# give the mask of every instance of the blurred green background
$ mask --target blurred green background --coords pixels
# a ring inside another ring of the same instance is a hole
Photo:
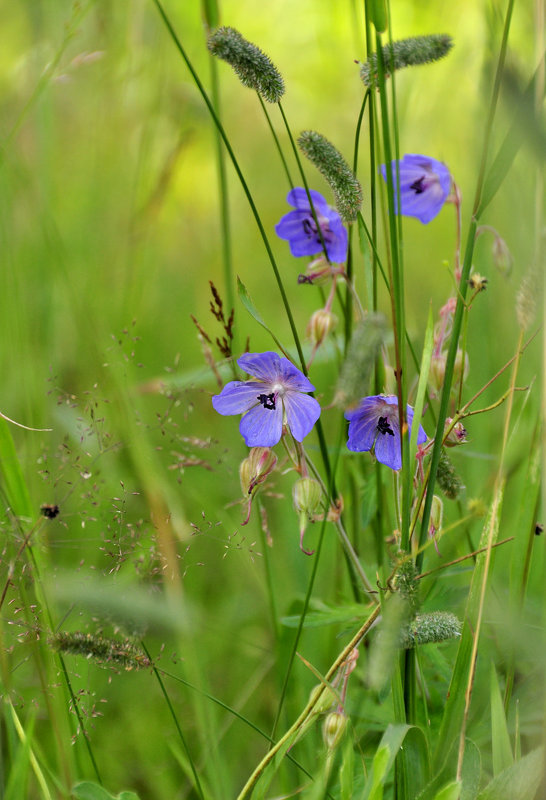
[[[152,2],[32,2],[4,5],[2,16],[0,198],[2,385],[0,411],[29,426],[54,428],[50,434],[12,429],[37,515],[42,502],[60,503],[61,516],[39,532],[47,574],[58,587],[57,623],[76,630],[95,625],[134,634],[123,601],[122,625],[108,604],[132,585],[151,587],[152,599],[166,586],[182,630],[165,634],[149,619],[147,630],[166,646],[161,665],[183,664],[185,677],[270,726],[282,673],[272,672],[275,632],[264,584],[264,544],[258,523],[240,528],[237,466],[246,453],[234,419],[214,416],[209,397],[217,388],[204,360],[191,313],[214,338],[221,332],[209,312],[210,279],[225,297],[214,131],[210,117]],[[396,81],[402,153],[424,153],[447,163],[463,194],[463,238],[470,215],[504,9],[499,2],[392,1],[393,38],[444,32],[453,36],[455,48],[442,63],[401,72]],[[286,80],[285,109],[294,133],[310,128],[325,134],[351,161],[355,126],[363,93],[355,60],[364,59],[361,7],[356,2],[224,0],[220,22],[237,28],[270,55]],[[146,797],[175,797],[181,781],[172,726],[148,674],[114,676],[79,663],[73,678],[90,710],[107,698],[90,728],[109,786],[129,785]],[[482,222],[493,225],[507,241],[515,262],[510,277],[499,274],[491,260],[492,237],[482,236],[476,249],[475,269],[488,277],[487,291],[476,299],[469,325],[470,373],[464,396],[470,397],[514,354],[518,332],[514,296],[535,255],[537,158],[525,139],[511,170]],[[304,269],[274,235],[274,225],[287,210],[285,180],[256,96],[241,86],[227,65],[219,63],[222,119],[268,231],[300,332],[321,301],[314,287],[297,286],[296,275]],[[408,329],[419,349],[430,304],[436,313],[453,291],[454,211],[450,205],[427,227],[410,218],[404,223]],[[228,163],[234,267],[269,325],[289,348],[291,338],[268,261],[244,195]],[[227,798],[262,752],[263,743],[243,729],[246,759],[226,727],[241,724],[181,689],[171,688],[202,760],[222,751],[217,772]],[[274,546],[268,555],[281,616],[301,599],[312,564],[297,549],[297,521],[289,505],[266,500]],[[467,448],[454,459],[464,475],[466,498],[487,496],[500,439],[501,410],[473,420]],[[210,65],[200,3],[165,2],[165,8],[205,86],[210,87]],[[517,6],[510,35],[509,66],[523,88],[535,70],[533,7],[530,2]],[[528,454],[538,406],[538,385],[530,400],[516,399],[517,431],[510,444],[509,467],[515,474],[507,505],[522,492],[521,460]],[[317,594],[332,602],[346,593],[339,547],[332,532],[323,554]],[[250,337],[250,350],[273,349],[271,341],[238,303],[234,315],[239,348]],[[325,652],[337,652],[336,633],[329,630],[305,635],[305,656],[325,669]],[[495,153],[515,115],[514,94],[503,90],[493,140]],[[541,373],[538,339],[525,352],[518,384],[528,385]],[[323,361],[311,375],[325,404],[332,399],[335,374]],[[89,593],[72,606],[65,571],[74,571]],[[360,146],[365,217],[369,211],[365,125]],[[465,580],[444,588],[443,605],[453,607],[464,597]],[[26,703],[38,693],[30,668],[17,688]],[[484,394],[482,406],[495,401],[508,386],[508,375]],[[308,166],[310,186],[331,197],[322,178]],[[300,665],[295,667],[302,685],[310,688],[317,680]],[[289,498],[291,479],[279,478],[274,490]],[[298,688],[288,706],[295,711],[307,696]],[[441,555],[461,554],[457,540],[447,542]],[[287,140],[274,107],[271,114],[284,147]],[[355,283],[363,293],[362,266],[356,257]],[[338,426],[336,411],[324,412],[325,425]],[[291,640],[284,631],[277,643],[281,654]],[[108,576],[110,591],[88,582]],[[451,656],[438,656],[439,675]],[[80,741],[81,778],[87,771]],[[366,726],[373,732],[375,723],[367,709]],[[104,590],[105,608],[93,603]],[[480,521],[470,530],[476,543]]]

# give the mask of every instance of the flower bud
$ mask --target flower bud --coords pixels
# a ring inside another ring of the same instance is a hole
[[[429,535],[434,536],[440,532],[442,526],[443,516],[443,501],[436,495],[434,494],[432,502],[429,523]]]
[[[444,383],[445,378],[446,358],[445,352],[432,355],[428,379],[430,388],[434,393],[436,395],[440,393]]]
[[[311,478],[301,478],[295,484],[293,490],[293,498],[295,507],[298,512],[303,513],[309,518],[312,518],[314,514],[318,509],[320,505],[322,493],[322,489],[318,481]]]
[[[274,469],[277,462],[277,458],[273,451],[267,447],[253,447],[250,451],[248,456],[240,464],[239,472],[242,491],[244,496],[251,494],[257,486],[265,481],[267,477]]]
[[[313,516],[320,506],[322,491],[320,484],[315,480],[311,478],[302,478],[295,483],[293,490],[293,497],[295,508],[299,512],[300,532],[300,549],[307,555],[312,555],[314,551],[308,551],[303,548],[303,539],[308,521],[313,521]]]
[[[466,443],[467,439],[467,431],[459,420],[453,427],[452,427],[444,441],[445,446],[451,447]],[[445,423],[445,432],[451,427],[452,418],[448,417]]]
[[[509,277],[513,266],[513,259],[510,251],[504,239],[497,235],[494,240],[492,248],[492,255],[495,266],[504,277]]]
[[[324,285],[328,283],[333,275],[337,273],[337,269],[326,260],[324,256],[320,256],[307,265],[306,272],[298,276],[298,284],[303,284]]]
[[[313,345],[321,345],[328,334],[336,327],[338,320],[336,315],[325,309],[319,309],[313,313],[307,327],[307,334]]]
[[[347,724],[347,717],[342,712],[336,711],[327,715],[323,724],[323,739],[328,749],[333,751],[339,744],[345,731]]]
[[[467,377],[469,369],[469,360],[468,353],[464,352],[464,361],[463,358],[463,350],[458,349],[456,354],[453,373],[453,385],[461,381],[461,373],[463,383]]]

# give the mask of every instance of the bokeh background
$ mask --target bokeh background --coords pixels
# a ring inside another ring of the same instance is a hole
[[[274,546],[268,549],[257,521],[242,529],[237,466],[246,453],[234,419],[214,416],[209,398],[217,388],[189,314],[193,314],[213,338],[221,333],[209,310],[211,279],[225,299],[215,134],[211,119],[152,2],[133,0],[123,3],[36,0],[3,5],[0,63],[0,176],[1,412],[20,422],[52,433],[11,429],[33,504],[60,503],[61,514],[38,534],[56,625],[67,629],[147,634],[163,665],[269,727],[274,710],[291,631],[280,627],[277,619],[299,607],[311,566],[297,547],[297,520],[290,508],[290,479],[279,477],[273,490],[288,500],[265,499]],[[463,238],[470,216],[504,10],[501,2],[392,0],[393,38],[429,33],[449,33],[456,44],[446,60],[399,73],[397,84],[401,152],[424,153],[447,163],[463,194]],[[220,17],[269,54],[287,81],[284,105],[292,130],[318,129],[351,160],[355,126],[363,94],[356,61],[365,57],[361,7],[357,2],[222,0]],[[184,756],[150,674],[115,674],[78,661],[73,673],[108,786],[130,786],[145,797],[183,797]],[[524,136],[513,166],[483,219],[505,238],[514,259],[510,275],[500,274],[491,260],[492,237],[480,237],[474,267],[489,279],[470,315],[468,399],[514,354],[517,340],[516,293],[535,256],[537,236],[537,155],[531,139]],[[315,287],[297,286],[298,265],[272,231],[286,208],[286,182],[257,98],[220,62],[221,116],[268,231],[300,332],[321,301]],[[454,211],[448,205],[429,227],[409,218],[404,224],[408,330],[419,349],[430,304],[435,314],[453,291]],[[218,783],[212,796],[230,797],[264,748],[261,740],[201,697],[173,683],[170,687],[200,761],[214,760]],[[289,330],[261,239],[238,181],[227,164],[234,267],[270,327],[290,347]],[[516,4],[507,61],[512,82],[503,88],[491,148],[495,153],[518,111],[518,91],[526,86],[536,66],[537,29],[532,3]],[[539,404],[540,337],[524,353],[518,384],[536,388],[516,401],[516,427],[509,452],[508,528],[526,479],[520,465],[529,452]],[[474,418],[466,450],[454,457],[466,485],[464,500],[488,497],[500,439],[502,411]],[[206,88],[210,87],[211,70],[200,3],[165,1],[165,9]],[[338,544],[332,531],[323,554],[316,595],[334,603],[347,593]],[[23,639],[21,665],[13,678],[23,709],[37,703],[43,750],[54,752],[33,670],[25,661]],[[236,342],[241,350],[249,336],[251,350],[272,349],[272,341],[237,302],[235,309]],[[304,655],[324,670],[340,631],[326,628],[304,635]],[[325,404],[332,398],[335,375],[326,357],[311,375]],[[299,684],[286,708],[289,720],[317,679],[298,663]],[[373,736],[386,720],[363,699],[357,712]],[[466,580],[455,579],[441,591],[444,607],[463,602]],[[369,213],[366,124],[362,130],[360,178],[364,188],[364,216]],[[270,609],[264,567],[265,548],[279,607]],[[509,385],[507,375],[484,394],[483,405],[494,402]],[[444,650],[435,663],[440,685],[454,651]],[[330,196],[324,180],[308,166],[310,186]],[[80,735],[77,745],[82,777],[90,776]],[[271,115],[284,148],[288,142],[274,107]],[[460,554],[458,541],[448,541],[441,555]],[[357,290],[365,290],[358,257],[354,271]],[[477,543],[480,521],[470,524],[470,535]],[[489,646],[494,650],[497,631],[492,618]],[[334,410],[325,413],[326,424],[338,425]],[[500,575],[511,556],[498,554]],[[372,547],[363,527],[362,551]],[[142,614],[128,612],[144,598]],[[46,632],[46,620],[37,617],[36,626]],[[496,594],[500,618],[504,597]]]

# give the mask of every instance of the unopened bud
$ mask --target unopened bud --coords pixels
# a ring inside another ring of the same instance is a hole
[[[446,353],[432,354],[428,382],[435,395],[439,394],[443,386],[445,378],[446,360]]]
[[[340,272],[337,268],[332,266],[322,255],[308,264],[306,272],[298,276],[298,284],[302,284],[325,285],[330,281],[333,275]]]
[[[330,687],[323,684],[317,684],[310,692],[309,702],[313,705],[312,712],[317,714],[324,713],[330,709],[333,705],[335,703],[339,702],[337,695]]]
[[[457,385],[462,379],[463,383],[467,377],[469,369],[469,360],[468,353],[465,352],[463,358],[463,350],[458,349],[456,354],[453,372],[453,386]]]
[[[492,248],[492,255],[495,266],[504,277],[508,277],[512,271],[513,263],[513,259],[510,251],[504,239],[497,235],[494,240]]]
[[[274,469],[277,462],[277,458],[273,451],[267,447],[254,447],[250,451],[248,456],[240,464],[239,472],[242,491],[245,497],[251,494],[257,486],[265,481],[267,477]]]
[[[323,724],[323,739],[328,749],[333,750],[337,748],[343,736],[347,726],[347,717],[342,712],[336,711],[327,715]]]
[[[450,429],[448,434],[444,441],[445,446],[451,447],[466,443],[467,439],[467,431],[459,420],[452,428],[451,426],[453,419],[448,417],[445,423],[445,430]]]
[[[307,334],[313,345],[320,345],[331,331],[335,329],[338,321],[337,316],[331,312],[325,309],[319,309],[313,313],[307,327]]]
[[[308,521],[313,521],[313,516],[320,506],[322,491],[320,484],[315,480],[311,478],[302,478],[295,483],[293,490],[293,494],[294,506],[299,513],[300,531],[300,549],[307,555],[312,555],[314,551],[305,550],[303,546],[303,539]]]
[[[297,511],[305,514],[308,518],[312,518],[314,514],[319,508],[322,495],[322,489],[318,481],[311,478],[301,478],[295,484],[293,490],[293,498],[295,507]]]
[[[434,536],[440,532],[442,526],[443,516],[443,501],[436,495],[434,494],[432,502],[429,523],[429,535]]]

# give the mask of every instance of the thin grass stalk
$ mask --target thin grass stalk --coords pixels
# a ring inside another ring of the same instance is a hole
[[[279,155],[290,189],[294,189],[294,183],[285,157],[269,113],[261,95],[257,93],[258,98],[267,122],[270,131],[274,141],[276,149]]]
[[[513,8],[514,0],[509,0],[506,14],[502,41],[498,59],[495,79],[484,136],[480,165],[472,216],[468,233],[456,307],[453,320],[451,339],[446,362],[445,378],[441,397],[434,443],[431,458],[429,477],[419,541],[420,549],[426,540],[438,467],[440,458],[444,427],[447,414],[455,363],[470,272],[472,264],[478,218],[493,122],[496,110],[506,55],[508,36]],[[424,553],[422,549],[417,558],[417,571],[422,571]]]
[[[163,681],[157,667],[153,664],[153,660],[143,640],[140,645],[153,666],[152,671],[157,681],[166,703],[172,718],[184,751],[186,753],[194,779],[195,788],[200,800],[205,800],[198,772],[194,762],[174,709],[164,685]]]
[[[457,780],[461,780],[463,760],[465,749],[466,730],[475,675],[479,641],[485,601],[485,596],[491,562],[492,547],[494,543],[495,532],[498,528],[501,509],[501,499],[505,482],[504,465],[512,412],[514,395],[523,339],[523,330],[520,330],[518,344],[510,382],[510,390],[506,407],[501,450],[494,491],[493,506],[490,520],[482,583],[480,589],[480,594],[477,619],[474,630],[467,686],[465,694],[465,705],[459,740],[459,745],[457,771]]]
[[[346,290],[345,336],[345,355],[351,339],[352,331],[352,310],[353,298],[351,294],[350,287],[353,283],[353,250],[352,246],[353,230],[352,224],[349,228],[349,247],[347,265],[346,270],[349,283]],[[359,113],[355,133],[353,159],[353,171],[355,175],[357,174],[358,164],[359,146],[362,124],[367,103],[370,96],[370,89],[366,89]]]
[[[231,231],[228,188],[224,150],[221,137],[217,127],[214,126],[218,183],[218,188],[220,199],[220,224],[222,243],[222,258],[226,296],[229,309],[235,309],[235,297],[233,273],[232,252]],[[211,97],[213,106],[219,119],[221,119],[221,104],[219,84],[219,77],[217,59],[210,53],[209,58],[211,74]]]
[[[336,659],[326,674],[324,681],[317,689],[299,716],[293,724],[268,752],[252,773],[236,800],[245,800],[265,769],[268,765],[312,715],[315,707],[319,702],[328,684],[334,677],[341,665],[347,660],[353,649],[359,645],[379,615],[382,607],[378,604],[363,625]]]
[[[271,247],[254,200],[226,133],[202,84],[184,48],[159,0],[152,0],[158,11],[176,48],[183,59],[211,115],[229,155],[251,209],[267,253],[281,297],[297,351],[302,370],[306,374],[305,360],[299,336],[284,287]]]

